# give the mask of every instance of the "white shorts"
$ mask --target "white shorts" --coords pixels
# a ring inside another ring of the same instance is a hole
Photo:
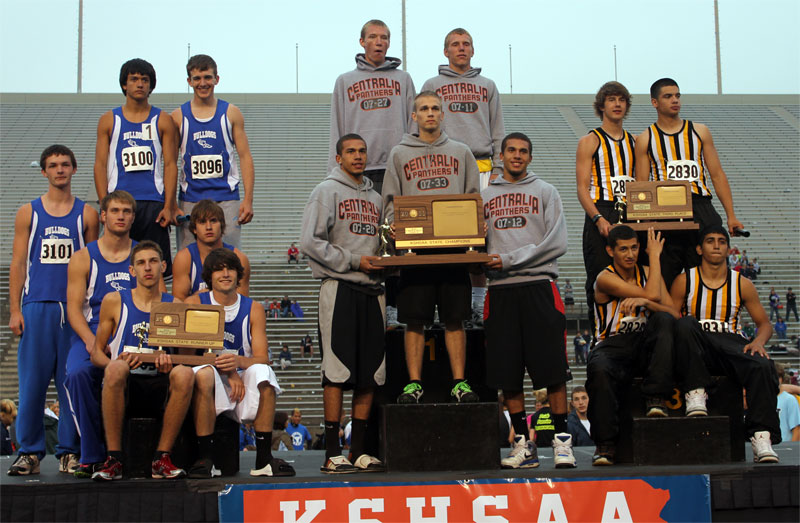
[[[206,366],[213,369],[215,377],[215,408],[217,416],[224,413],[239,423],[254,420],[258,409],[260,395],[258,388],[259,384],[266,382],[275,390],[276,397],[282,393],[273,369],[267,364],[254,364],[239,373],[245,388],[244,398],[238,402],[233,402],[229,397],[231,389],[227,376],[221,375],[213,365],[207,365],[192,367],[195,373]]]

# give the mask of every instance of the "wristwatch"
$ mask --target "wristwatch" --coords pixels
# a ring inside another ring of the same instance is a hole
[[[595,214],[591,219],[592,223],[595,224],[596,224],[599,219],[603,217],[602,216],[599,212],[598,214]]]

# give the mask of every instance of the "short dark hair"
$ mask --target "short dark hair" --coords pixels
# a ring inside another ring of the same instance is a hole
[[[188,61],[186,66],[187,76],[191,78],[191,71],[195,69],[200,71],[207,70],[212,70],[214,75],[217,76],[217,65],[213,58],[208,55],[202,54],[191,56]]]
[[[626,225],[617,225],[609,231],[607,241],[609,246],[613,249],[616,245],[618,241],[622,240],[637,239],[637,235],[635,231],[630,227]]]
[[[574,387],[571,392],[571,397],[576,393],[581,393],[579,392],[587,393],[586,388],[583,386],[579,386],[581,385]]]
[[[615,95],[622,96],[626,102],[626,111],[624,117],[627,117],[631,107],[631,102],[632,98],[627,88],[621,83],[614,81],[608,81],[597,92],[593,106],[594,106],[595,115],[602,119],[603,115],[603,109],[605,101],[608,96]]]
[[[289,416],[285,411],[280,411],[275,413],[273,428],[274,431],[280,430],[284,430],[288,421]]]
[[[353,133],[348,133],[339,138],[336,143],[336,154],[341,156],[343,148],[343,142],[350,140],[359,140],[365,143],[366,146],[366,142],[359,134]]]
[[[155,242],[151,240],[143,240],[135,245],[131,250],[130,261],[131,266],[133,266],[135,259],[136,255],[140,252],[146,250],[151,250],[156,251],[158,255],[160,260],[163,261],[164,259],[164,255],[162,250],[160,246]]]
[[[382,27],[387,30],[387,35],[390,39],[391,34],[389,29],[386,23],[381,20],[377,19],[371,19],[364,24],[361,29],[360,38],[364,39],[366,35],[368,27],[373,25]]]
[[[45,170],[46,161],[50,156],[59,155],[69,156],[74,169],[78,168],[75,156],[72,150],[65,146],[57,143],[46,148],[41,154],[39,163],[42,171]]]
[[[449,44],[450,37],[454,35],[465,35],[469,37],[471,44],[472,42],[472,37],[470,33],[464,28],[458,27],[448,32],[445,38],[444,45],[445,50]]]
[[[136,73],[148,76],[150,80],[150,93],[152,93],[156,85],[156,74],[152,64],[140,58],[137,58],[126,61],[122,66],[120,70],[119,82],[123,94],[126,94],[126,90],[125,86],[129,75]]]
[[[506,145],[508,140],[513,139],[517,139],[525,141],[527,143],[531,153],[532,153],[532,143],[529,137],[523,133],[519,132],[512,132],[503,138],[501,145],[501,152],[505,151]]]
[[[679,87],[676,81],[670,78],[661,78],[653,83],[650,88],[650,95],[652,99],[657,99],[660,94],[661,89],[666,86],[672,86]]]
[[[704,227],[698,234],[698,245],[702,245],[707,235],[714,233],[723,235],[725,238],[727,243],[730,244],[730,237],[728,231],[720,224],[713,223]]]
[[[100,207],[101,211],[107,211],[110,202],[116,200],[131,205],[134,214],[136,210],[136,200],[131,194],[123,190],[116,190],[106,194],[100,202]]]
[[[213,272],[226,268],[237,271],[237,284],[242,281],[244,274],[244,269],[241,262],[235,252],[226,248],[218,248],[213,250],[207,255],[203,265],[203,269],[201,275],[202,279],[210,290],[213,286],[211,281]]]
[[[432,97],[438,99],[440,104],[442,103],[442,100],[438,93],[432,90],[423,90],[415,96],[413,103],[413,112],[416,112],[417,108],[417,100],[423,97]]]
[[[224,211],[219,204],[212,200],[208,199],[204,199],[194,205],[191,212],[190,217],[189,229],[196,237],[196,223],[202,219],[217,218],[220,223],[222,235],[224,234],[226,227],[225,216]]]

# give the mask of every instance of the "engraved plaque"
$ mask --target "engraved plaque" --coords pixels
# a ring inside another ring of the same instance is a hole
[[[691,188],[689,183],[685,181],[649,181],[645,182],[627,182],[627,194],[625,210],[625,220],[621,223],[640,231],[652,227],[656,230],[691,230],[700,228],[693,220]]]
[[[150,316],[150,326],[148,342],[151,347],[168,347],[212,349],[224,349],[224,307],[216,305],[189,304],[181,303],[159,303],[153,305]]]

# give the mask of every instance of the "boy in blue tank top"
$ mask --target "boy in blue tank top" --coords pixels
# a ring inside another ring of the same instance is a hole
[[[71,255],[98,237],[98,213],[71,194],[71,179],[78,169],[73,151],[62,145],[52,145],[43,151],[40,158],[41,173],[50,183],[47,192],[39,198],[19,208],[16,214],[12,259],[9,276],[10,330],[20,338],[18,350],[19,406],[16,425],[19,455],[8,471],[9,475],[39,474],[39,461],[46,455],[43,414],[46,392],[51,379],[55,377],[60,405],[69,405],[64,386],[66,361],[70,345],[70,332],[65,313],[67,270]],[[64,416],[59,426],[59,444],[55,452],[60,461],[59,471],[72,473],[78,462],[79,445],[75,426],[71,416]]]
[[[219,81],[216,62],[209,55],[195,55],[189,59],[186,67],[188,83],[194,91],[193,98],[171,113],[180,134],[180,155],[182,162],[179,199],[182,213],[189,214],[197,202],[207,199],[217,202],[224,210],[229,228],[223,240],[239,248],[240,242],[241,226],[251,221],[253,216],[254,165],[244,127],[244,117],[236,106],[225,101],[215,98],[214,91]],[[183,249],[192,241],[189,227],[184,222],[178,229],[178,248]],[[240,203],[239,188],[240,181],[244,188],[244,196]],[[239,157],[241,172],[234,157],[234,148]]]
[[[189,471],[189,478],[210,478],[213,474],[213,434],[216,417],[224,413],[240,423],[253,421],[257,451],[255,468],[249,473],[253,476],[294,476],[294,469],[284,461],[273,457],[271,451],[276,396],[281,393],[276,376],[270,365],[266,332],[266,314],[261,304],[237,292],[237,283],[245,272],[238,256],[228,249],[218,248],[209,253],[203,265],[202,277],[211,291],[191,296],[186,303],[223,305],[225,310],[225,328],[224,353],[217,356],[215,364],[195,367],[195,385],[193,397],[193,412],[199,447],[199,458]]]
[[[190,231],[196,238],[195,242],[182,249],[176,254],[173,272],[173,295],[177,298],[183,300],[189,296],[207,289],[207,284],[202,279],[203,264],[206,257],[211,251],[220,248],[225,248],[232,251],[238,256],[244,271],[242,276],[239,280],[238,292],[245,296],[249,296],[250,263],[248,257],[234,245],[224,242],[224,235],[227,228],[227,220],[223,208],[214,201],[205,199],[199,202],[192,208],[189,224]]]
[[[67,303],[67,315],[73,331],[65,382],[70,402],[69,407],[80,432],[80,465],[75,472],[76,477],[89,478],[102,464],[106,457],[105,446],[103,442],[100,395],[103,371],[90,362],[90,354],[94,344],[102,300],[109,292],[129,290],[135,285],[135,279],[129,272],[131,249],[137,243],[130,239],[129,233],[135,216],[136,202],[130,194],[120,189],[106,195],[100,203],[101,212],[100,219],[104,227],[103,235],[73,255],[68,268]]]
[[[132,250],[129,271],[136,279],[137,286],[131,290],[125,290],[109,293],[103,298],[95,341],[91,356],[92,363],[104,370],[102,396],[102,411],[108,457],[102,467],[93,473],[92,479],[99,481],[121,479],[124,460],[122,449],[122,428],[126,413],[130,417],[162,417],[162,429],[152,464],[152,477],[174,479],[184,477],[186,473],[172,463],[170,453],[190,405],[194,376],[190,367],[181,365],[173,366],[171,358],[168,354],[161,354],[155,364],[142,365],[135,353],[126,351],[128,347],[136,348],[141,340],[143,348],[149,348],[146,337],[140,340],[141,329],[149,330],[150,311],[154,303],[175,301],[172,296],[161,292],[160,285],[165,266],[159,246],[154,242],[147,240],[136,245]]]
[[[167,268],[164,281],[171,281],[172,267],[169,233],[169,226],[176,223],[177,210],[176,197],[177,175],[177,130],[169,115],[150,105],[149,97],[156,85],[156,75],[152,65],[141,59],[131,59],[122,66],[119,79],[121,89],[126,98],[125,104],[103,114],[98,122],[94,172],[95,186],[99,201],[109,192],[119,189],[129,192],[137,201],[136,217],[130,236],[137,241],[148,239],[157,242],[164,253]]]

